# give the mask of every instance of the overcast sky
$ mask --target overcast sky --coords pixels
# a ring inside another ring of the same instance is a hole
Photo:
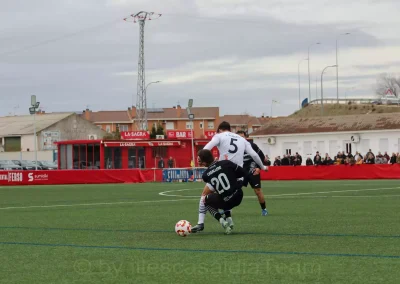
[[[398,33],[400,4],[399,0],[281,0],[84,0],[55,1],[51,0],[2,0],[0,14],[0,115],[28,113],[30,95],[35,94],[46,112],[80,111],[88,107],[93,110],[123,110],[136,103],[139,25],[121,20],[129,15],[144,10],[163,14],[161,18],[146,23],[145,36],[146,82],[163,81],[148,87],[148,107],[171,107],[179,103],[185,107],[189,98],[194,98],[194,106],[219,106],[221,114],[240,114],[246,112],[255,115],[270,115],[272,99],[280,102],[273,106],[273,115],[289,115],[298,108],[298,62],[307,57],[307,48],[311,43],[321,42],[321,45],[312,46],[310,55],[312,100],[316,98],[316,81],[324,67],[336,63],[335,40],[339,36],[340,95],[372,97],[377,76],[384,72],[400,74],[400,37]],[[336,73],[334,68],[327,70],[324,80],[324,97],[336,97]],[[308,97],[307,60],[301,64],[301,98]],[[351,35],[338,36],[348,31]],[[318,98],[320,93],[320,82],[318,82]]]

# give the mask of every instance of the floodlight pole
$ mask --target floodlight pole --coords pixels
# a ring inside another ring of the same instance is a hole
[[[35,164],[35,170],[37,170],[37,145],[36,128],[36,107],[35,110],[33,117],[34,115],[34,148]]]

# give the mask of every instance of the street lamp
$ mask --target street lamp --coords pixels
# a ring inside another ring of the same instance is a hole
[[[144,92],[145,94],[146,100],[147,102],[147,87],[148,89],[149,85],[159,83],[162,81],[154,81],[149,83],[148,83],[145,88],[145,92]],[[147,103],[146,101],[145,110],[146,114],[145,129],[144,128],[142,124],[141,128],[142,130],[146,130],[146,131],[148,130],[147,119]],[[143,111],[142,109],[141,111]]]
[[[351,34],[349,33],[343,33],[345,34],[340,34],[340,35],[336,37],[336,72],[337,90],[337,103],[339,103],[339,73],[338,54],[338,41],[340,36],[346,36]]]
[[[274,103],[278,103],[278,101],[273,99],[272,98],[271,105],[271,116],[270,117],[272,118],[273,105]]]
[[[323,117],[323,75],[326,69],[333,67],[335,67],[338,65],[330,65],[332,66],[328,66],[324,68],[321,74],[321,114]]]
[[[191,109],[193,106],[193,99],[189,99],[188,104],[187,110],[188,114],[188,117],[191,122],[191,132],[192,140],[191,138],[192,150],[192,155],[193,167],[192,165],[193,174],[194,176],[195,160],[194,142],[194,134],[193,130],[194,126],[194,118],[195,118],[194,114],[191,113]]]
[[[298,66],[298,79],[299,95],[299,109],[301,109],[301,96],[300,81],[300,65],[303,61],[308,60],[307,58],[305,59],[303,59],[299,61]]]
[[[309,87],[309,101],[311,101],[311,86],[310,69],[310,50],[311,46],[315,45],[319,45],[322,43],[318,42],[316,43],[314,43],[308,46],[308,59],[307,57],[308,63],[308,71]]]
[[[39,108],[40,102],[36,102],[36,97],[37,96],[33,95],[31,97],[31,106],[29,109],[29,111],[32,116],[33,113],[34,121],[33,125],[34,127],[34,147],[35,165],[35,170],[37,170],[37,146],[36,127],[36,110]]]

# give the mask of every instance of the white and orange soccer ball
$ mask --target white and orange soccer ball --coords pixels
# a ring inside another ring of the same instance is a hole
[[[179,236],[184,237],[185,237],[191,234],[191,225],[189,221],[183,220],[181,220],[177,222],[175,226],[175,231]]]

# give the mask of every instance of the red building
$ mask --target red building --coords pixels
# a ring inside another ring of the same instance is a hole
[[[164,167],[168,168],[168,160],[171,156],[174,161],[174,168],[186,168],[191,166],[192,156],[192,139],[189,137],[190,131],[178,131],[167,133],[168,140],[150,140],[144,132],[139,132],[135,131],[122,133],[125,139],[116,141],[92,140],[75,140],[58,142],[58,163],[59,169],[133,169],[158,168],[160,164],[160,160],[164,159]],[[211,137],[207,139],[193,139],[195,154],[207,144]],[[218,156],[218,151],[213,149],[214,156]]]

